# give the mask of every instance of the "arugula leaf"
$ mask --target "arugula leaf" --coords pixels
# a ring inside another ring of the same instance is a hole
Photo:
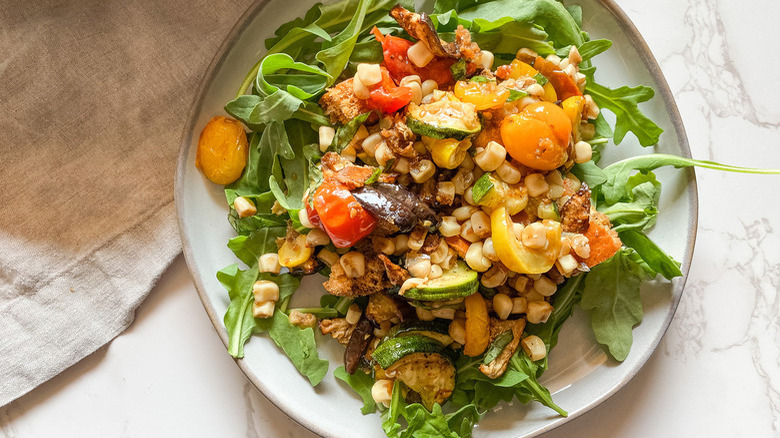
[[[287,120],[284,124],[284,135],[275,141],[285,142],[293,153],[293,159],[286,159],[282,157],[278,158],[279,171],[269,177],[270,188],[280,205],[290,212],[296,212],[304,207],[303,195],[309,185],[308,174],[309,164],[304,155],[303,150],[305,145],[316,142],[316,134],[308,124],[297,120]],[[297,215],[291,214],[291,218],[295,221]],[[281,178],[279,173],[283,174]]]
[[[260,126],[272,121],[281,121],[290,119],[293,115],[303,104],[302,100],[283,90],[279,90],[267,96],[249,95],[241,95],[226,104],[225,109],[229,114],[243,122],[252,129],[255,130]]]
[[[400,382],[396,381],[393,388],[393,393],[389,409],[382,413],[382,426],[387,436],[391,438],[469,438],[475,425],[482,415],[474,404],[467,404],[455,412],[445,415],[437,402],[429,412],[423,405],[416,403],[404,405]],[[405,418],[407,425],[406,429],[398,422],[399,418]]]
[[[371,392],[374,382],[372,375],[367,374],[360,370],[358,370],[353,374],[347,373],[343,365],[333,371],[335,377],[349,385],[362,399],[364,404],[361,410],[362,414],[365,415],[376,411],[377,405],[372,396]]]
[[[398,422],[398,417],[402,415],[405,411],[403,403],[402,389],[400,381],[395,381],[393,387],[391,401],[388,409],[382,413],[382,427],[386,434],[390,438],[398,438],[402,429],[401,425]]]
[[[547,33],[543,30],[529,22],[520,22],[508,17],[504,17],[494,21],[490,21],[476,17],[469,29],[472,33],[473,39],[479,46],[496,54],[506,54],[514,57],[519,47],[527,47],[544,56],[555,52],[552,46],[547,40]]]
[[[612,41],[607,39],[597,39],[595,40],[590,40],[585,42],[580,46],[578,47],[578,51],[584,62],[591,59],[595,56],[608,50],[612,45]]]
[[[255,82],[255,87],[266,96],[270,95],[282,88],[292,95],[302,100],[311,98],[323,91],[330,81],[332,83],[332,77],[326,72],[317,67],[296,61],[286,53],[277,53],[263,57]],[[297,71],[310,74],[297,74],[292,71]],[[277,75],[273,74],[281,71],[285,73]]]
[[[564,417],[568,416],[568,413],[556,404],[553,401],[549,390],[539,383],[537,379],[538,371],[538,365],[531,361],[521,348],[520,348],[510,360],[511,365],[517,370],[529,376],[528,378],[519,383],[518,398],[520,398],[520,394],[524,392],[534,400],[554,410],[559,414]]]
[[[231,208],[230,212],[228,216],[228,221],[234,229],[239,235],[246,236],[257,230],[270,227],[286,227],[286,216],[288,215],[280,216],[273,214],[257,214],[253,216],[243,218],[239,217],[235,209]],[[268,193],[271,197],[273,199],[272,194]]]
[[[658,213],[658,203],[662,186],[651,171],[646,174],[640,173],[630,177],[625,187],[624,201],[615,203],[599,210],[607,215],[614,226],[614,230],[620,232],[627,230],[646,230],[655,224]]]
[[[647,274],[642,266],[632,256],[633,250],[624,248],[616,253],[613,257],[593,267],[585,279],[581,302],[581,307],[590,313],[592,327],[597,341],[606,347],[611,356],[619,361],[624,361],[630,350],[633,339],[632,328],[642,320],[643,312],[640,296],[640,286]]]
[[[268,331],[270,336],[274,341],[285,353],[300,372],[307,377],[313,387],[318,385],[326,375],[329,367],[327,360],[319,358],[316,345],[313,328],[307,327],[302,329],[290,323],[287,314],[277,309],[272,318],[261,320],[259,327]],[[295,289],[301,281],[288,273],[281,276],[296,280]],[[282,299],[282,288],[280,284],[280,303]]]
[[[359,0],[357,8],[352,18],[346,27],[329,41],[326,41],[323,45],[323,49],[317,53],[316,59],[321,62],[332,79],[329,81],[328,85],[332,84],[347,64],[357,40],[359,34],[362,29],[364,19],[369,9],[370,0]]]
[[[272,227],[262,228],[252,232],[248,235],[241,235],[230,239],[227,246],[236,256],[240,260],[248,266],[257,264],[259,256],[268,253],[278,251],[274,239],[284,237],[286,233],[286,226]]]
[[[628,230],[620,233],[620,238],[626,246],[634,249],[646,264],[654,271],[660,274],[666,279],[671,280],[672,278],[682,276],[680,268],[680,263],[676,261],[644,234],[634,230]]]
[[[217,278],[227,291],[230,299],[230,303],[224,317],[224,321],[228,334],[229,342],[228,351],[230,355],[236,358],[240,358],[244,356],[243,346],[256,329],[256,321],[252,313],[252,308],[254,301],[254,297],[252,293],[252,286],[257,279],[258,273],[256,265],[245,271],[240,270],[237,264],[233,264],[217,272]]]
[[[549,353],[557,343],[559,333],[564,323],[573,313],[574,306],[580,302],[581,296],[581,290],[584,285],[583,281],[587,274],[582,274],[569,278],[557,291],[554,295],[552,303],[554,310],[546,322],[542,324],[528,325],[526,331],[530,334],[538,336],[545,344],[548,354],[542,361],[537,362],[539,369],[537,377],[540,377],[541,371],[547,370]]]
[[[609,110],[615,114],[616,122],[613,140],[618,145],[629,131],[634,133],[642,146],[650,146],[657,143],[663,130],[639,110],[638,104],[651,99],[654,95],[653,89],[645,86],[630,87],[624,86],[614,89],[601,85],[595,82],[591,71],[586,83],[586,92],[591,95],[600,108]],[[588,75],[587,71],[583,68],[582,72]]]
[[[340,153],[347,147],[354,137],[358,130],[365,122],[371,114],[371,112],[367,112],[355,117],[346,124],[337,129],[332,143],[330,147],[335,152]]]
[[[494,21],[502,19],[508,16],[517,22],[526,23],[533,23],[542,27],[556,47],[571,45],[581,46],[584,41],[580,28],[576,21],[560,2],[553,0],[497,0],[482,2],[475,0],[456,1],[450,0],[438,0],[434,8],[434,13],[440,13],[452,9],[457,10],[460,17],[469,20],[481,19],[488,21]]]
[[[591,189],[593,189],[601,185],[607,181],[607,176],[603,169],[597,166],[594,161],[588,161],[584,163],[577,163],[572,167],[571,172],[579,179],[586,182]]]
[[[692,159],[668,154],[649,154],[628,158],[609,165],[604,170],[608,177],[602,188],[606,201],[611,204],[621,199],[625,193],[624,188],[628,183],[629,178],[634,171],[645,173],[666,166],[673,166],[677,168],[683,168],[695,166],[710,169],[737,173],[760,174],[780,174],[780,169],[761,169],[727,165],[712,161]]]

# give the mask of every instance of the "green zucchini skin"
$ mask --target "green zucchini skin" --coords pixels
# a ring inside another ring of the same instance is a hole
[[[463,298],[477,292],[479,284],[477,272],[467,268],[465,262],[459,261],[455,267],[447,271],[439,278],[427,281],[426,283],[406,291],[402,294],[406,299],[420,301],[432,301],[451,300]]]
[[[373,359],[384,369],[387,369],[407,355],[415,353],[420,353],[439,354],[454,363],[455,357],[455,352],[441,344],[441,343],[423,335],[411,335],[407,336],[400,336],[388,339],[381,343],[372,354]]]
[[[458,140],[462,140],[479,132],[483,128],[473,105],[447,99],[443,99],[436,102],[420,105],[410,104],[406,116],[406,124],[414,133],[423,136],[439,139],[452,138]],[[465,126],[468,122],[471,126]]]

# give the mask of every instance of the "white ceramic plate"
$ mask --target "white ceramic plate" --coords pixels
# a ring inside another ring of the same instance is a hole
[[[182,140],[176,179],[175,192],[180,231],[186,260],[198,292],[219,336],[227,344],[223,316],[229,303],[227,294],[215,277],[216,271],[237,261],[225,244],[235,233],[226,220],[227,212],[222,188],[206,180],[194,167],[196,145],[200,130],[213,115],[224,114],[223,105],[232,98],[243,77],[264,51],[263,41],[282,23],[304,14],[313,2],[298,0],[260,0],[245,13],[219,50],[203,80]],[[488,414],[475,429],[475,437],[530,437],[551,429],[592,409],[625,385],[638,371],[654,351],[670,322],[679,301],[685,281],[684,276],[671,283],[650,283],[643,287],[644,321],[634,329],[634,343],[627,360],[619,364],[609,359],[595,342],[586,316],[579,312],[564,325],[559,344],[550,356],[550,368],[543,377],[543,382],[554,394],[554,400],[571,414],[566,419],[538,404],[504,406],[499,412]],[[330,361],[332,371],[317,388],[312,388],[267,336],[255,336],[248,342],[245,349],[246,357],[236,362],[254,385],[277,406],[295,420],[320,435],[332,437],[383,437],[378,414],[362,416],[359,410],[362,404],[350,388],[333,378],[332,370],[342,364],[343,348],[330,339],[320,339],[320,355]],[[599,82],[610,86],[645,84],[656,89],[656,97],[641,107],[665,131],[656,151],[691,157],[681,120],[671,94],[655,60],[635,28],[622,11],[610,0],[583,0],[584,29],[594,38],[609,38],[615,43],[610,50],[596,58]],[[697,220],[697,194],[693,170],[662,169],[656,173],[664,186],[658,222],[650,236],[677,259],[682,261],[682,272],[687,275],[694,245]],[[305,279],[293,302],[294,306],[317,305],[323,278],[316,275]],[[630,133],[619,148],[609,147],[602,162],[609,163],[629,156],[653,152],[640,147]]]

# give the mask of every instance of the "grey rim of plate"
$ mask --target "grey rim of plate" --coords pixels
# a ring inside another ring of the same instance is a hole
[[[217,333],[227,348],[228,342],[226,331],[217,328],[223,327],[222,315],[218,315],[206,294],[204,285],[195,268],[195,258],[187,235],[184,231],[182,195],[184,168],[191,165],[187,159],[193,140],[192,134],[196,120],[196,116],[203,103],[204,92],[211,84],[218,70],[241,34],[254,17],[261,12],[269,0],[258,0],[245,11],[222,43],[202,79],[190,111],[189,120],[182,135],[176,173],[174,190],[178,223],[185,259],[197,291],[207,313]],[[689,240],[685,248],[681,269],[683,277],[675,281],[670,305],[663,326],[652,342],[652,348],[647,349],[634,367],[629,370],[625,378],[611,389],[581,408],[570,412],[568,417],[556,419],[524,437],[533,437],[549,431],[589,411],[602,403],[627,384],[641,369],[654,352],[666,332],[679,304],[688,275],[696,238],[698,219],[698,193],[694,168],[687,168],[689,213],[688,230]],[[630,40],[656,84],[655,89],[665,103],[665,107],[676,133],[682,155],[691,159],[691,153],[683,123],[669,86],[654,56],[636,27],[620,7],[613,0],[597,0],[616,20],[626,37]],[[290,418],[320,436],[329,436],[329,432],[308,418],[295,418],[281,407],[274,393],[264,390],[264,385],[245,362],[236,360],[238,366],[256,388],[270,401]]]

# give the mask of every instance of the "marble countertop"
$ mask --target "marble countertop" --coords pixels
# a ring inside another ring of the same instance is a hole
[[[551,438],[578,437],[649,437],[700,436],[780,437],[780,229],[780,203],[775,202],[772,189],[780,184],[780,177],[728,174],[697,170],[700,204],[698,236],[689,279],[679,309],[662,343],[638,375],[621,391],[591,412],[543,436]],[[65,436],[189,436],[306,437],[313,436],[269,403],[247,380],[226,353],[200,303],[181,255],[172,265],[137,312],[136,320],[124,335],[27,395],[0,410],[0,437]],[[755,0],[740,1],[714,0],[617,0],[643,34],[666,75],[683,116],[694,157],[747,166],[780,168],[780,89],[770,85],[780,68],[780,58],[772,47],[780,38],[780,29],[775,22],[780,15],[780,2]]]

